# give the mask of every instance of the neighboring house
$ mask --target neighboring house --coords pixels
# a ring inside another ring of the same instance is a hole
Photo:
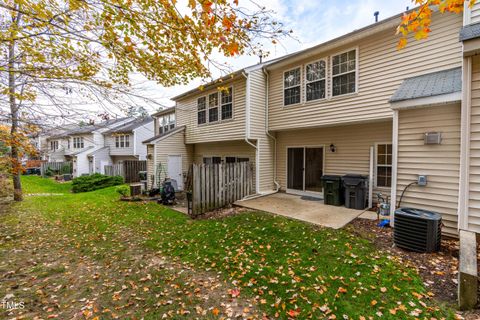
[[[81,126],[77,125],[72,129],[63,131],[56,135],[49,136],[46,140],[47,147],[49,150],[48,157],[48,161],[54,162],[65,161],[72,161],[73,173],[75,177],[87,174],[96,173],[102,173],[104,166],[112,163],[109,153],[109,149],[105,144],[105,140],[104,133],[128,122],[132,122],[132,118],[122,118],[109,120],[96,124],[90,124]]]
[[[109,147],[109,155],[113,164],[117,164],[122,162],[125,160],[146,160],[147,152],[147,147],[142,142],[146,139],[152,137],[154,134],[154,123],[153,118],[149,117],[139,118],[116,127],[104,133],[105,141],[105,147]]]
[[[427,40],[411,41],[403,51],[396,48],[398,38],[394,36],[401,15],[392,17],[316,46],[273,61],[243,69],[198,89],[192,90],[173,98],[175,102],[176,129],[165,132],[156,131],[156,136],[146,141],[149,163],[148,168],[151,185],[159,185],[158,167],[168,176],[183,181],[192,163],[217,163],[249,160],[255,167],[255,194],[266,194],[279,190],[299,195],[322,196],[321,175],[361,174],[370,177],[369,204],[375,203],[377,191],[392,196],[392,212],[406,189],[400,205],[428,209],[442,213],[445,234],[456,235],[460,228],[480,232],[480,60],[476,54],[480,53],[480,4],[475,4],[465,15],[433,13],[431,34]],[[416,185],[419,175],[427,176],[427,186]]]
[[[162,181],[162,175],[158,172],[163,172],[168,177],[176,179],[180,190],[182,188],[191,163],[208,163],[249,161],[255,166],[260,158],[273,162],[273,141],[266,132],[265,95],[265,80],[262,65],[257,65],[236,72],[206,86],[201,90],[195,89],[173,98],[176,103],[175,109],[168,109],[161,117],[174,113],[176,118],[176,129],[165,132],[158,131],[155,137],[144,142],[148,145],[149,157],[153,163],[149,167],[149,177],[156,177],[150,180],[155,186]],[[274,189],[273,178],[273,169],[267,172],[256,166],[254,192],[270,191]],[[160,123],[155,126],[161,128]]]

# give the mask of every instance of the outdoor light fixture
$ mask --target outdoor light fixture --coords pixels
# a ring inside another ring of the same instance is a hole
[[[331,144],[330,145],[330,151],[333,153],[337,152],[336,151],[336,147],[333,143]]]

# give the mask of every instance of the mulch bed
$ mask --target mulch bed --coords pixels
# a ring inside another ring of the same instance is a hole
[[[452,304],[456,304],[457,290],[457,283],[459,248],[459,243],[458,239],[443,237],[441,245],[441,250],[436,253],[419,253],[407,251],[394,246],[393,241],[392,228],[382,228],[377,226],[378,221],[357,218],[350,224],[349,229],[353,232],[372,241],[377,248],[391,255],[398,257],[402,263],[416,268],[423,279],[425,285],[435,296],[439,300]],[[464,314],[465,319],[480,319],[480,309],[478,309]]]

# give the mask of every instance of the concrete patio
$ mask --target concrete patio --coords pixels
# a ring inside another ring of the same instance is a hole
[[[283,193],[276,193],[274,194],[253,199],[240,201],[235,202],[235,205],[257,210],[264,211],[307,222],[335,229],[338,229],[343,227],[366,211],[328,205],[324,205],[323,200],[308,198],[303,198],[300,196]]]

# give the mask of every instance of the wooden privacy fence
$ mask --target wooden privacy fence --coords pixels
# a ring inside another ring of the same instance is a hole
[[[123,169],[123,164],[117,164],[113,165],[108,165],[104,166],[105,175],[110,176],[124,176]]]
[[[72,172],[72,163],[70,162],[43,162],[40,167],[42,177],[46,176],[48,172],[52,172],[52,174],[71,174]]]
[[[140,182],[140,179],[139,172],[143,171],[147,171],[147,164],[146,160],[128,160],[123,162],[124,168],[124,174],[125,182],[128,183],[136,182]]]
[[[105,175],[112,176],[123,176],[126,183],[140,182],[139,172],[147,170],[147,162],[144,160],[127,160],[120,164],[110,165],[105,166]]]
[[[253,170],[250,162],[238,162],[240,163],[215,164],[201,165],[193,164],[192,168],[193,178],[192,184],[193,188],[192,205],[193,215],[198,215],[225,206],[252,194],[253,190]]]

